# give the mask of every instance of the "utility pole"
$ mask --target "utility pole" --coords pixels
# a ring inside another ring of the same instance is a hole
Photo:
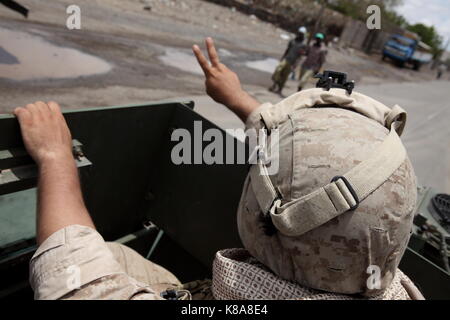
[[[447,53],[447,50],[450,45],[450,36],[447,40],[446,44],[443,49],[443,51],[440,56],[441,59],[442,57],[442,56],[446,51]],[[444,63],[446,62],[445,60]]]
[[[12,10],[13,10],[21,14],[26,18],[28,17],[29,9],[17,2],[13,0],[0,0],[0,3]]]
[[[449,37],[446,42],[446,43],[441,52],[437,55],[432,64],[431,69],[435,69],[441,62],[441,59],[444,53],[445,51],[446,53],[448,46],[449,48],[450,42],[450,37]]]

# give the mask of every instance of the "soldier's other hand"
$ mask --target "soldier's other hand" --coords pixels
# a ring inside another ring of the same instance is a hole
[[[14,114],[18,119],[20,126],[24,143],[27,150],[30,155],[39,166],[48,161],[65,161],[69,159],[73,159],[72,154],[72,140],[70,131],[57,103],[53,102],[45,103],[40,101],[23,107],[19,107],[14,110]]]
[[[231,71],[228,67],[221,63],[212,38],[206,38],[206,45],[210,62],[204,55],[198,45],[193,45],[193,51],[206,77],[205,85],[207,94],[214,100],[219,103],[223,104],[233,111],[244,121],[245,121],[250,113],[261,104],[258,102],[242,89],[240,80],[235,72]]]

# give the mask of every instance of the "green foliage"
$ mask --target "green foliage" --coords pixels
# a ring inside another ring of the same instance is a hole
[[[381,10],[382,21],[383,29],[388,32],[399,32],[398,27],[409,30],[419,35],[424,42],[433,48],[433,53],[436,57],[442,50],[442,38],[433,26],[429,27],[422,24],[409,25],[408,21],[393,9],[402,4],[404,0],[259,0],[258,4],[264,2],[268,6],[275,8],[281,8],[279,7],[290,8],[294,13],[307,3],[311,4],[314,2],[318,4],[326,4],[329,8],[358,20],[365,22],[368,16],[367,11],[368,6],[373,5],[378,5]]]
[[[421,23],[416,23],[418,24],[411,25],[407,27],[408,30],[418,34],[423,42],[432,47],[433,51],[433,53],[435,56],[439,54],[442,50],[442,43],[443,39],[442,38],[438,33],[434,26],[427,26]]]

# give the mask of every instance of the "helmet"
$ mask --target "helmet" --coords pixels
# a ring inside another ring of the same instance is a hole
[[[300,33],[306,34],[307,32],[307,31],[306,27],[303,26],[299,28],[298,31]]]
[[[319,39],[324,40],[325,38],[324,34],[320,33],[316,33],[315,36],[316,39]]]
[[[247,128],[266,129],[270,134],[267,138],[272,150],[265,163],[259,159],[257,164],[252,165],[245,184],[238,210],[238,228],[241,239],[246,249],[258,260],[280,277],[311,288],[338,293],[371,296],[382,293],[391,284],[410,237],[417,195],[415,174],[399,136],[403,132],[407,114],[398,105],[391,109],[364,95],[354,92],[350,95],[343,89],[327,90],[316,88],[297,93],[276,105],[265,104],[251,114],[247,122]],[[279,163],[278,171],[268,175],[268,163]]]

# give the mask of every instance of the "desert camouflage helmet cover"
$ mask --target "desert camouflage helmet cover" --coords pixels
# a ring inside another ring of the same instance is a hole
[[[385,290],[391,283],[410,237],[416,198],[416,183],[413,169],[399,136],[403,132],[407,114],[398,106],[390,108],[364,95],[354,92],[350,96],[344,89],[332,89],[328,91],[317,88],[295,94],[276,105],[264,104],[251,114],[247,122],[247,128],[266,129],[273,134],[268,136],[268,144],[273,146],[266,163],[261,160],[252,166],[246,181],[238,211],[238,229],[244,245],[250,253],[280,277],[308,287],[337,293],[375,295]],[[278,161],[280,166],[277,173],[268,176],[267,163],[274,163]],[[379,282],[368,286],[369,272],[377,274],[377,267],[379,272]],[[280,139],[274,139],[275,128]]]

